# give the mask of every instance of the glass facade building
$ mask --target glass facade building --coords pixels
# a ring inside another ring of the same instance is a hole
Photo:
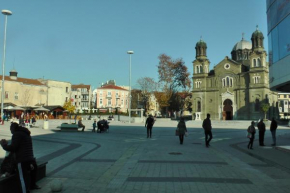
[[[269,55],[270,77],[269,77],[271,89],[277,91],[284,91],[282,92],[290,91],[290,0],[267,0],[267,19],[268,25]]]

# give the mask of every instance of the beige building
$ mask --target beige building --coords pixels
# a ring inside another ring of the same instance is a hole
[[[280,118],[284,119],[288,119],[290,114],[290,93],[278,93],[279,108],[279,112]]]
[[[34,79],[30,79],[18,77],[17,75],[18,73],[14,70],[10,71],[10,76],[5,76],[4,89],[5,95],[4,99],[4,103],[12,103],[19,106],[32,106],[41,105],[41,104],[45,105],[47,100],[47,86],[38,80]],[[2,84],[2,76],[0,76],[1,80],[1,86]],[[2,92],[2,88],[1,91]],[[2,93],[1,94],[2,97]]]
[[[53,106],[58,105],[63,106],[65,102],[67,102],[71,97],[71,83],[67,82],[58,81],[52,80],[46,80],[40,79],[38,80],[47,86],[47,97],[46,106]]]
[[[128,99],[129,92],[128,90],[112,84],[106,84],[101,87],[97,88],[96,95],[96,108],[107,108],[110,110],[118,108],[118,111],[121,112],[127,112],[127,110],[129,106],[129,97]]]
[[[231,53],[232,57],[226,57],[213,68],[213,70],[209,70],[210,61],[207,57],[207,44],[201,39],[196,45],[196,58],[193,62],[193,66],[194,70],[193,79],[192,102],[193,116],[196,120],[206,118],[206,114],[210,113],[212,119],[219,120],[257,120],[264,117],[260,107],[265,103],[270,103],[270,108],[267,114],[267,117],[278,116],[278,104],[277,93],[273,92],[269,90],[269,66],[266,60],[267,54],[264,48],[263,42],[264,36],[258,29],[252,34],[251,42],[246,41],[244,38],[234,46]]]
[[[92,106],[91,101],[92,103],[92,98],[93,94],[92,93],[91,86],[89,85],[80,84],[78,85],[72,85],[71,88],[71,97],[72,103],[75,107],[76,108],[76,112],[83,112],[84,110],[88,111]]]

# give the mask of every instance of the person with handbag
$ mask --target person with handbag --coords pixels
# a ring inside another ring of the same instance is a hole
[[[180,144],[183,144],[184,138],[185,133],[186,135],[187,130],[185,122],[183,117],[181,117],[180,121],[177,126],[178,131],[179,135]]]
[[[253,149],[253,144],[255,137],[256,130],[255,127],[255,123],[256,122],[252,121],[250,126],[249,126],[247,130],[248,132],[248,137],[250,140],[247,147],[249,148],[247,149]]]

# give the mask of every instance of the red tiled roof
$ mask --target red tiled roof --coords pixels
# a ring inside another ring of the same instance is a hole
[[[79,85],[72,85],[72,88],[85,88],[90,89],[90,85],[87,85],[81,84]]]
[[[118,86],[112,85],[106,85],[98,88],[99,89],[110,89],[123,90],[128,91],[128,90]]]
[[[36,85],[46,85],[42,83],[36,79],[30,79],[17,77],[17,79],[15,80],[10,78],[10,76],[6,76],[4,77],[5,81],[9,81],[22,82],[23,84]],[[0,79],[2,80],[2,75],[0,75]]]

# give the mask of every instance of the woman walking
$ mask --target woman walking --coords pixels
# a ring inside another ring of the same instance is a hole
[[[252,121],[250,126],[249,126],[247,130],[248,132],[248,138],[250,139],[249,143],[247,147],[249,148],[247,149],[253,149],[253,144],[255,136],[256,131],[255,126],[255,125],[254,121]]]
[[[179,122],[177,127],[178,129],[179,134],[180,144],[183,144],[184,136],[187,131],[186,125],[183,116],[180,120],[180,122]]]

